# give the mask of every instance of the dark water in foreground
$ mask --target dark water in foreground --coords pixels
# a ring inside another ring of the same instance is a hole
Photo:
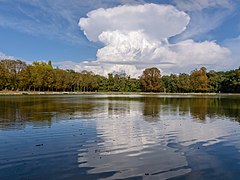
[[[240,97],[234,96],[199,97],[189,96],[162,96],[124,95],[75,95],[43,96],[0,96],[0,180],[8,179],[12,180],[17,179],[127,179],[236,179],[240,178]]]

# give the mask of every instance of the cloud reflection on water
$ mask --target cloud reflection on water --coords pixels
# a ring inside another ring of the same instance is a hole
[[[64,161],[64,165],[71,169],[75,168],[73,175],[80,173],[83,177],[104,178],[114,179],[135,177],[140,179],[145,178],[165,179],[182,175],[200,179],[208,179],[212,177],[221,177],[226,179],[232,176],[238,177],[239,167],[238,163],[240,146],[239,138],[240,98],[232,96],[207,97],[187,96],[133,95],[103,95],[79,96],[75,95],[57,96],[47,96],[0,97],[0,122],[0,131],[7,139],[9,134],[22,134],[27,142],[30,139],[36,149],[35,140],[41,141],[44,145],[42,149],[44,153],[54,155],[48,160],[55,164],[55,156],[61,156],[60,160],[70,158],[63,154],[59,154],[59,150],[66,150],[75,163],[69,164]],[[23,158],[15,152],[32,153],[23,145],[23,149],[18,149],[8,152],[12,157]],[[10,139],[18,145],[23,143],[16,138]],[[9,146],[3,144],[3,151]],[[44,163],[39,165],[45,165],[46,161],[42,159]],[[57,164],[54,170],[59,170]],[[8,169],[9,175],[12,171]],[[69,150],[69,146],[74,148]]]
[[[238,128],[235,123],[231,123],[228,119],[222,118],[215,116],[212,117],[206,114],[209,108],[209,99],[195,99],[196,104],[193,104],[191,99],[184,102],[184,100],[176,100],[178,103],[171,104],[169,99],[151,98],[144,97],[140,101],[119,99],[117,100],[108,101],[102,105],[100,114],[96,118],[96,126],[98,137],[102,141],[86,147],[87,152],[79,153],[79,160],[80,167],[94,167],[87,173],[94,174],[109,172],[115,172],[111,179],[124,178],[128,178],[132,176],[143,176],[148,174],[154,177],[164,179],[174,177],[188,173],[191,171],[185,152],[181,150],[184,147],[189,148],[196,144],[201,143],[203,147],[213,145],[222,142],[223,138],[232,134],[232,130]]]

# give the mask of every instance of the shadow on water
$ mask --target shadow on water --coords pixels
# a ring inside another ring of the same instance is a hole
[[[191,171],[189,173],[171,178],[170,179],[182,180],[187,179],[237,179],[240,175],[239,166],[240,156],[238,156],[239,150],[234,146],[227,146],[222,142],[207,146],[202,145],[205,143],[197,143],[187,147],[183,146],[179,146],[179,151],[184,152],[186,159],[188,163],[188,167],[191,167]]]

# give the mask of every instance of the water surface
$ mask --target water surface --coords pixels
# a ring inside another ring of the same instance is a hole
[[[237,179],[240,175],[240,97],[236,96],[171,96],[149,95],[40,95],[38,96],[0,96],[0,179],[112,179],[233,179]]]

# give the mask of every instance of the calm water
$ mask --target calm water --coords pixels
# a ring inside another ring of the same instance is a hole
[[[234,96],[199,97],[189,96],[178,96],[110,95],[73,95],[49,96],[0,96],[0,180],[8,179],[12,180],[17,179],[224,179],[238,179],[240,175],[240,97]]]

